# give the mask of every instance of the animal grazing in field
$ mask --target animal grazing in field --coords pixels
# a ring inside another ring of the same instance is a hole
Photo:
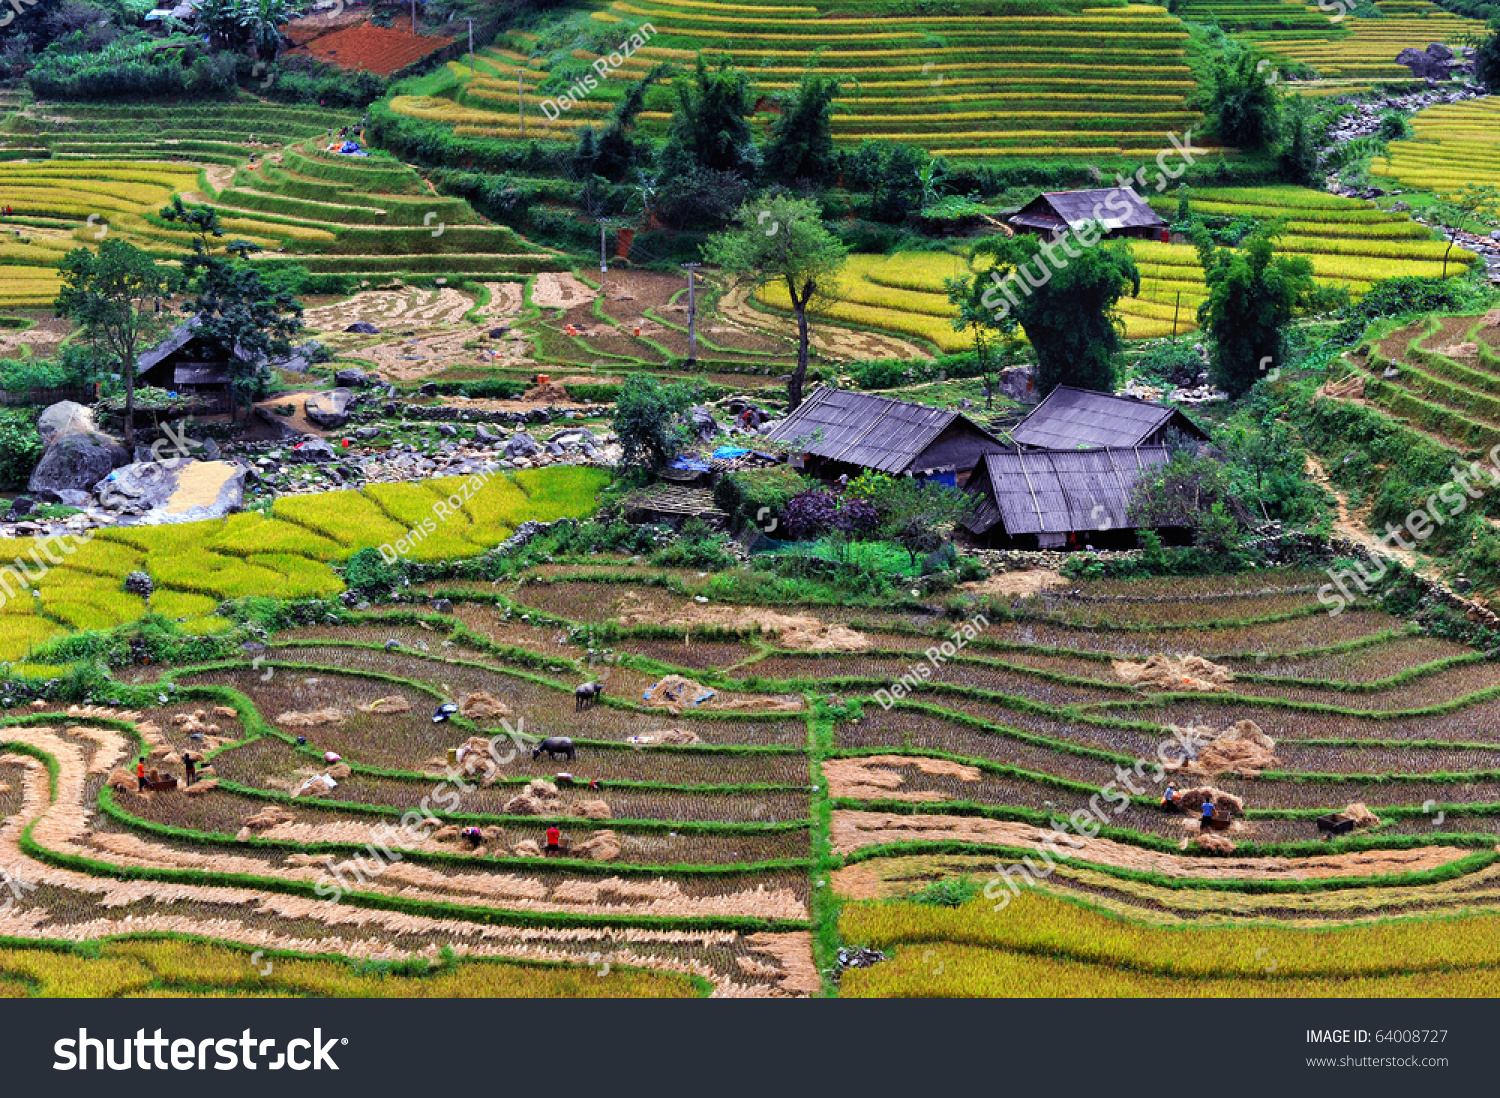
[[[539,759],[543,753],[549,754],[549,758],[554,760],[560,756],[564,757],[571,761],[576,758],[576,751],[573,740],[567,737],[547,737],[534,747],[532,753],[533,760]]]
[[[604,692],[604,684],[597,682],[588,682],[577,687],[575,691],[575,711],[583,710],[592,706]]]

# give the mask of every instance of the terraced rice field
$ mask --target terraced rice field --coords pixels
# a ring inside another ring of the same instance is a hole
[[[1395,57],[1406,47],[1421,49],[1436,41],[1456,50],[1484,30],[1482,21],[1458,16],[1424,0],[1376,0],[1382,16],[1371,18],[1348,15],[1337,23],[1342,29],[1331,34],[1300,24],[1290,29],[1246,30],[1239,35],[1272,56],[1307,65],[1317,73],[1318,79],[1293,85],[1310,94],[1338,94],[1368,89],[1378,83],[1416,84],[1408,67],[1395,64]],[[1311,2],[1305,8],[1316,17],[1327,20],[1330,15]]]
[[[1500,330],[1488,316],[1433,317],[1400,329],[1361,348],[1353,359],[1363,378],[1363,397],[1413,428],[1464,453],[1486,451],[1500,441]]]
[[[1086,582],[1003,605],[973,603],[992,623],[910,695],[886,708],[877,696],[952,627],[925,605],[764,607],[725,605],[725,577],[647,567],[556,565],[502,584],[434,580],[415,593],[453,600],[451,613],[397,605],[272,634],[255,663],[231,641],[218,659],[181,666],[120,668],[121,690],[150,690],[151,712],[92,708],[7,714],[0,739],[0,862],[37,887],[0,918],[0,935],[62,944],[116,935],[169,931],[216,941],[210,991],[307,994],[354,979],[335,957],[264,985],[242,969],[241,948],[393,961],[457,952],[460,973],[483,961],[483,989],[529,986],[562,994],[883,995],[1408,995],[1431,993],[1440,971],[1473,994],[1495,993],[1496,816],[1500,806],[1500,669],[1478,653],[1366,607],[1330,619],[1316,599],[1318,571],[1264,570],[1244,577]],[[1177,776],[1179,789],[1203,780],[1243,800],[1225,855],[1197,848],[1191,819],[1155,808],[1166,775],[1151,771],[1174,727],[1224,728],[1244,719],[1274,739],[1273,756],[1254,771]],[[0,952],[0,972],[31,995],[84,986],[106,994],[170,993],[183,963],[120,943],[89,965],[67,951],[30,967]],[[1201,652],[1233,675],[1216,693],[1147,693],[1126,684],[1110,661],[1156,653]],[[136,793],[133,781],[101,780],[141,750],[170,770],[195,729],[213,760],[211,781],[197,793]],[[1025,883],[994,868],[1033,860],[1052,820],[1070,820],[1068,855]],[[1321,843],[1312,818],[1358,800],[1370,806],[1379,825]],[[655,708],[653,683],[675,670],[707,688],[701,703]],[[495,766],[464,775],[451,753],[473,735],[497,736]],[[841,977],[831,964],[836,945],[874,945],[891,959]],[[573,737],[576,759],[532,758],[528,743],[546,733]],[[387,857],[395,827],[426,796],[432,816]],[[555,823],[579,851],[542,859],[534,844]],[[587,676],[607,686],[602,703],[577,712],[570,687]],[[627,966],[618,983],[587,985],[574,967]],[[436,725],[427,714],[444,700],[485,707]],[[826,625],[847,625],[837,652],[807,648]],[[505,965],[534,959],[565,963],[542,978]],[[350,992],[404,995],[402,981]],[[333,789],[305,786],[331,768]],[[723,634],[726,609],[744,631]]]
[[[756,95],[772,96],[793,88],[808,69],[845,80],[849,87],[834,118],[834,139],[844,146],[877,139],[909,142],[962,161],[1025,157],[1112,159],[1157,153],[1169,133],[1180,133],[1200,118],[1185,102],[1193,83],[1184,59],[1185,30],[1164,8],[1149,5],[1079,6],[1076,11],[1032,15],[896,16],[844,0],[805,5],[775,3],[731,4],[691,0],[618,0],[593,16],[623,41],[637,28],[648,24],[656,33],[611,73],[606,88],[550,122],[541,112],[540,101],[566,88],[567,80],[549,83],[545,60],[531,58],[531,40],[512,34],[509,47],[482,51],[472,75],[466,60],[449,65],[461,83],[440,97],[411,96],[394,103],[398,112],[451,123],[461,135],[519,136],[517,79],[527,86],[526,136],[572,140],[580,127],[599,121],[623,82],[637,80],[659,62],[690,63],[700,50],[726,54],[754,77]],[[648,99],[647,126],[661,126],[668,116],[668,89]],[[573,60],[592,63],[600,54],[579,50]]]
[[[1427,189],[1443,195],[1452,195],[1468,184],[1500,186],[1500,152],[1493,137],[1500,122],[1500,101],[1491,98],[1468,102],[1438,105],[1419,112],[1412,120],[1413,139],[1390,143],[1387,157],[1374,160],[1372,173],[1396,181],[1403,186]]]
[[[26,105],[9,118],[12,130],[0,152],[0,203],[16,208],[4,225],[18,234],[0,243],[0,307],[35,308],[51,305],[58,288],[57,264],[69,248],[91,245],[113,232],[164,259],[175,259],[188,249],[189,235],[157,216],[175,193],[218,207],[228,232],[262,246],[256,260],[271,264],[294,261],[312,271],[385,281],[402,273],[481,279],[557,268],[556,258],[503,227],[484,223],[465,202],[438,196],[413,169],[387,157],[355,158],[327,152],[329,128],[352,125],[358,118],[337,111],[266,105],[248,99],[235,103],[140,109],[76,103]]]
[[[1382,212],[1366,202],[1290,187],[1196,189],[1190,205],[1197,214],[1284,221],[1278,250],[1309,258],[1320,283],[1345,287],[1357,296],[1379,279],[1408,275],[1439,276],[1446,245],[1427,228],[1398,213]],[[968,335],[951,329],[952,308],[943,289],[945,279],[973,274],[966,256],[949,253],[899,253],[893,256],[853,255],[843,270],[834,300],[821,306],[820,316],[914,337],[946,354],[971,349]],[[1129,246],[1143,277],[1139,297],[1124,299],[1116,306],[1128,339],[1144,339],[1173,334],[1183,332],[1196,328],[1196,310],[1207,294],[1196,252],[1190,245],[1131,240]],[[783,287],[771,285],[757,292],[758,302],[784,311],[790,303]],[[1459,274],[1477,257],[1455,248],[1448,264],[1449,275]],[[1175,214],[1175,200],[1151,196],[1159,213],[1169,218]]]

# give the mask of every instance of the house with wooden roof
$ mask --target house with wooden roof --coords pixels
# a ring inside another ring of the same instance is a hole
[[[1021,231],[1045,235],[1054,241],[1067,231],[1075,232],[1091,221],[1103,225],[1103,238],[1129,237],[1156,240],[1163,239],[1168,224],[1129,186],[1042,193],[1007,219],[1009,225]]]
[[[774,425],[767,438],[791,445],[790,464],[811,474],[825,477],[856,476],[865,471],[933,479],[951,486],[962,486],[983,454],[1004,448],[999,439],[956,411],[825,386],[815,389],[795,411]]]
[[[137,357],[137,384],[155,387],[195,399],[204,410],[226,411],[230,408],[231,385],[226,354],[197,333],[198,321],[196,316],[176,327],[159,343]]]
[[[976,497],[975,508],[963,525],[980,542],[994,548],[1127,548],[1135,546],[1136,522],[1130,515],[1129,500],[1139,480],[1171,459],[1166,445],[1123,448],[1108,447],[1084,450],[1030,450],[1020,447],[983,455],[968,480],[965,490]]]
[[[1116,448],[1163,445],[1178,438],[1207,442],[1208,435],[1179,410],[1171,407],[1068,386],[1057,386],[1009,433],[1013,442],[1025,448],[1054,450]]]

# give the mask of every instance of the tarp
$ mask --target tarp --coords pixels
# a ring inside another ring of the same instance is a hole
[[[706,463],[683,458],[678,458],[670,463],[669,468],[702,473],[709,472],[711,467]]]
[[[750,451],[746,449],[727,446],[722,446],[712,453],[712,458],[729,460],[747,455]]]

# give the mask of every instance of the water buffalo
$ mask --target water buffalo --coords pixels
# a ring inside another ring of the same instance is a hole
[[[575,759],[576,752],[573,740],[567,737],[547,737],[534,747],[532,753],[533,760],[539,759],[543,753],[548,754],[551,759],[555,760],[558,756],[562,756],[571,761]]]
[[[575,711],[581,710],[591,707],[604,692],[604,684],[597,682],[588,682],[577,687],[575,691]]]

